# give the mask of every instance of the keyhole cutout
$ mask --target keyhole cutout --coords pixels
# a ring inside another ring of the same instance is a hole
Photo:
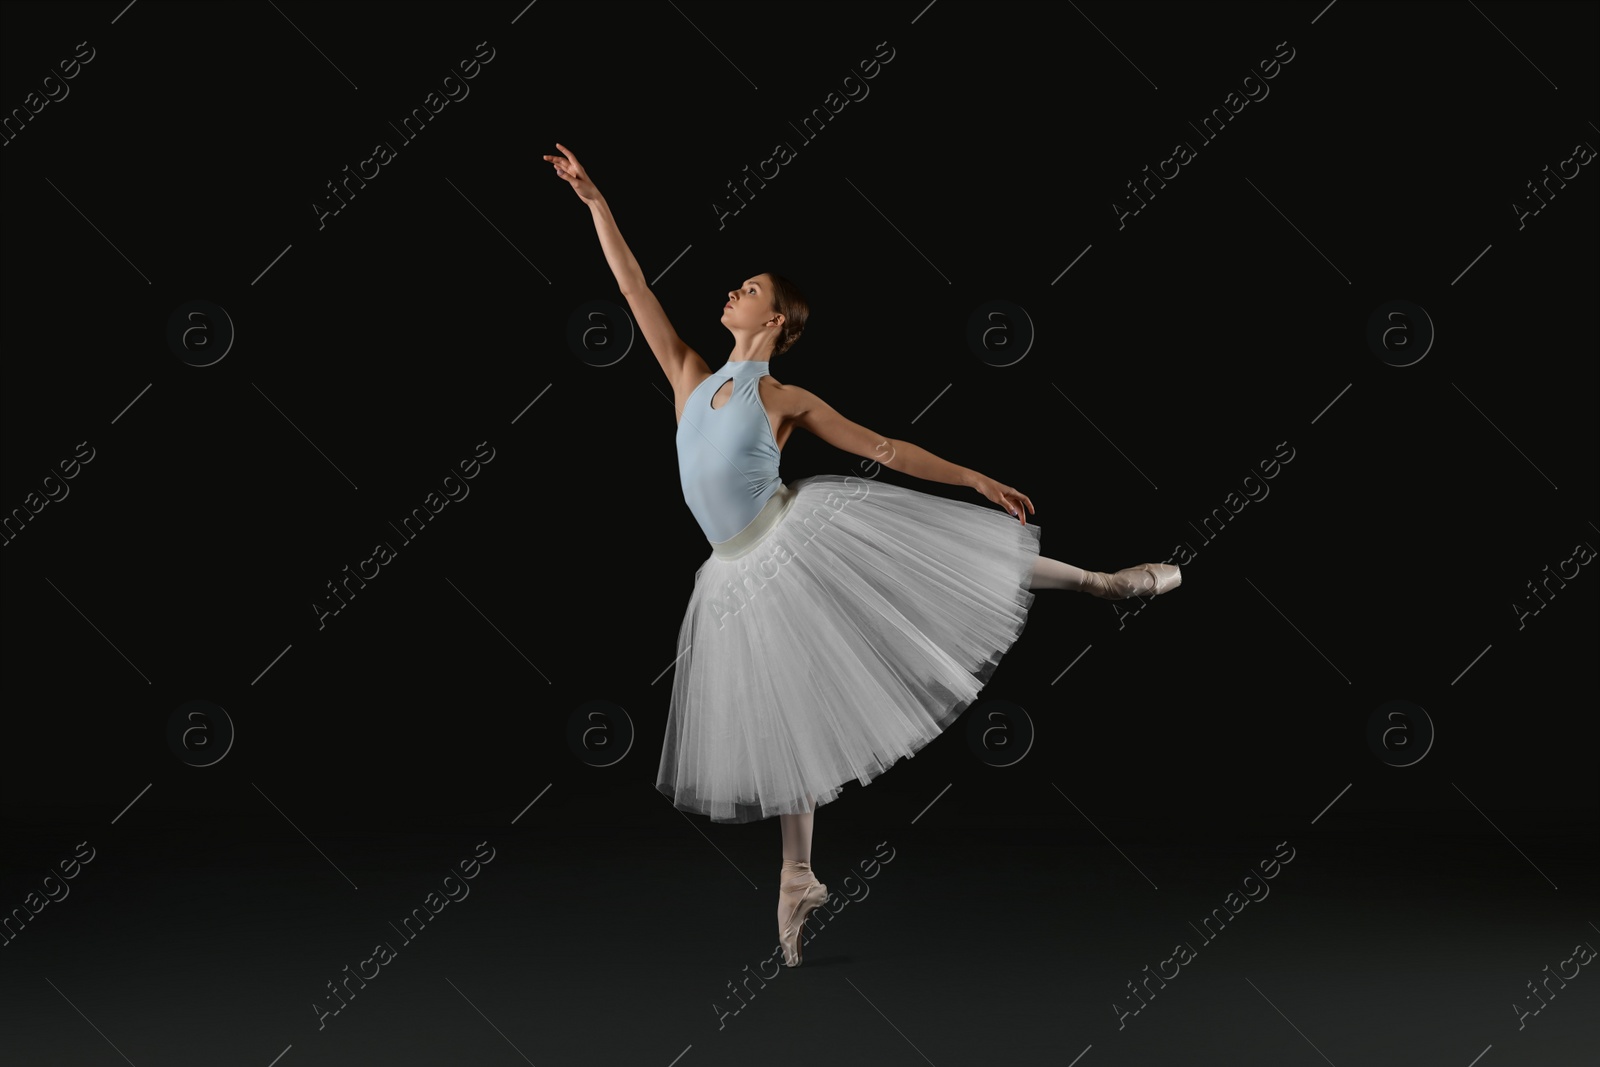
[[[731,398],[734,384],[733,379],[730,378],[716,391],[711,399],[711,405],[713,409],[719,409],[726,405]]]

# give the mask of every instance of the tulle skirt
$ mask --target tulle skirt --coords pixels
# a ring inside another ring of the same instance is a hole
[[[707,815],[715,823],[740,823],[813,810],[836,798],[850,780],[865,786],[902,757],[911,757],[961,716],[1022,632],[1035,594],[1029,588],[1042,528],[1023,524],[993,505],[955,501],[899,486],[847,476],[819,475],[780,488],[744,532],[718,545],[697,572],[681,630],[657,788],[680,809]]]

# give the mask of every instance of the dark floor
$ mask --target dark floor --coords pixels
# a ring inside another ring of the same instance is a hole
[[[6,1065],[245,1065],[780,1064],[1159,1064],[1574,1067],[1594,1062],[1599,994],[1581,972],[1519,1024],[1516,1005],[1538,1006],[1527,986],[1559,968],[1572,974],[1574,945],[1600,943],[1593,837],[1520,812],[1515,846],[1474,812],[1405,819],[1286,820],[1280,833],[1208,841],[1165,839],[1163,827],[1108,821],[1013,833],[944,829],[935,811],[912,825],[819,825],[814,864],[845,905],[815,928],[800,969],[774,968],[777,843],[669,818],[653,832],[546,829],[531,813],[516,826],[481,825],[446,834],[300,837],[262,823],[253,837],[113,827],[10,836],[13,874],[54,865],[87,839],[94,858],[0,952]],[[348,967],[377,973],[335,1016],[328,985]],[[422,930],[396,926],[446,885],[455,897]],[[1128,986],[1160,969],[1172,977],[1140,1006]],[[448,881],[450,869],[476,852],[493,857],[467,882]],[[1236,890],[1256,897],[1228,920],[1205,921]],[[1265,881],[1245,876],[1274,855],[1293,857]],[[386,965],[363,963],[381,940],[394,950]],[[1179,941],[1191,947],[1186,963],[1166,962]]]

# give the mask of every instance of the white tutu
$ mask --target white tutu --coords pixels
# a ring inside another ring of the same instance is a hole
[[[1042,530],[989,505],[953,501],[896,485],[822,474],[780,488],[748,528],[718,546],[698,571],[682,627],[657,787],[680,809],[707,815],[713,822],[740,823],[812,810],[834,799],[851,779],[865,785],[901,758],[912,756],[961,716],[1023,630],[1034,595],[1029,586]]]

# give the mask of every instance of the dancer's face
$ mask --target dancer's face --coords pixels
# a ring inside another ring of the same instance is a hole
[[[722,323],[731,330],[741,330],[758,331],[774,320],[780,328],[783,322],[783,316],[774,316],[769,275],[763,274],[744,281],[739,288],[728,292],[726,305],[722,314]]]

